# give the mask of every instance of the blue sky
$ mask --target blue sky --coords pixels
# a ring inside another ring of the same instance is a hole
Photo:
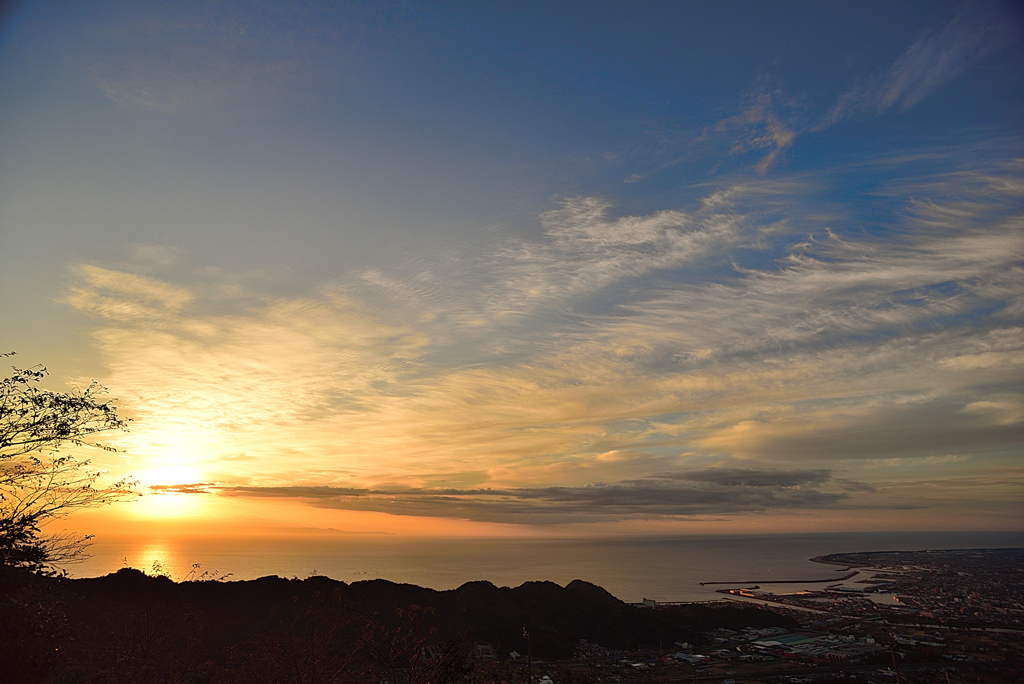
[[[4,345],[25,365],[46,363],[57,386],[99,378],[136,421],[119,455],[96,457],[112,473],[137,476],[151,496],[115,516],[174,521],[268,521],[356,530],[491,533],[842,529],[1020,529],[1024,435],[1024,135],[1024,15],[1014,3],[879,2],[569,3],[41,3],[7,9],[0,38],[0,291]]]

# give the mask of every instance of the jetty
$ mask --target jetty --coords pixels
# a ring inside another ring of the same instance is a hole
[[[701,582],[700,586],[717,585],[749,585],[772,584],[817,584],[836,583],[844,581],[858,575],[858,571],[853,571],[841,576],[822,579],[794,579],[788,580],[766,579],[742,581],[715,581]]]

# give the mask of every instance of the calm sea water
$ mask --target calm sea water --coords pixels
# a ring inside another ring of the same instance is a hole
[[[1024,547],[1024,533],[915,532],[911,533],[860,533],[581,539],[454,539],[362,538],[234,540],[153,539],[148,541],[107,539],[91,546],[91,559],[67,569],[73,577],[101,576],[126,565],[151,572],[155,562],[172,578],[183,579],[197,562],[201,572],[231,573],[229,579],[252,579],[267,575],[304,578],[315,573],[348,582],[377,578],[445,590],[455,588],[468,581],[487,580],[499,586],[517,586],[525,581],[548,580],[562,585],[579,578],[599,585],[624,601],[635,602],[647,598],[663,601],[696,601],[720,598],[713,587],[701,587],[699,582],[726,581],[816,579],[841,575],[836,567],[809,562],[808,558],[830,553],[860,551]],[[787,591],[797,590],[797,585],[784,585]]]

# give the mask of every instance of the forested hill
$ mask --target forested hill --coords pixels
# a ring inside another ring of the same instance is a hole
[[[85,672],[138,658],[174,666],[183,661],[239,672],[260,662],[263,669],[278,667],[290,654],[318,652],[341,659],[351,643],[366,640],[371,633],[400,649],[440,649],[454,645],[466,652],[474,643],[489,642],[499,658],[507,658],[510,651],[527,652],[523,626],[530,632],[534,658],[570,658],[581,639],[614,649],[672,648],[675,641],[703,642],[703,633],[717,627],[772,626],[795,627],[795,620],[755,607],[690,605],[652,609],[625,604],[597,585],[577,580],[563,587],[550,582],[529,582],[515,588],[499,587],[484,581],[466,583],[457,589],[441,591],[382,580],[345,583],[317,575],[303,580],[266,577],[249,581],[175,582],[165,577],[152,577],[131,568],[104,577],[72,580],[38,579],[53,583],[47,593],[60,595],[63,656]]]
[[[251,581],[175,583],[166,578],[147,576],[137,570],[125,569],[105,577],[70,581],[73,592],[81,598],[77,616],[86,622],[92,614],[117,613],[136,604],[155,607],[166,604],[169,620],[175,613],[226,634],[222,638],[233,641],[287,627],[306,614],[322,613],[321,619],[353,613],[369,615],[397,627],[400,613],[416,605],[424,634],[434,629],[440,638],[458,638],[491,643],[502,653],[515,650],[525,653],[524,624],[531,633],[534,654],[547,658],[571,657],[580,638],[612,648],[669,647],[676,641],[698,641],[702,632],[718,627],[769,626],[794,626],[790,619],[765,610],[745,606],[714,608],[698,605],[651,610],[626,604],[596,585],[578,579],[563,587],[551,582],[528,582],[516,588],[498,587],[486,581],[469,582],[454,590],[442,591],[378,579],[347,584],[320,575],[301,580],[266,577]]]

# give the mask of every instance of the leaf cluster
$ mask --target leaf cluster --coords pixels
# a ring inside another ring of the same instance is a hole
[[[13,368],[13,374],[0,380],[0,459],[7,459],[47,449],[55,449],[65,442],[80,446],[86,443],[86,438],[96,433],[124,428],[127,421],[117,416],[117,407],[99,398],[107,389],[93,381],[84,391],[76,389],[70,392],[55,392],[42,389],[36,385],[48,374],[45,367],[38,366],[27,369]],[[110,450],[108,446],[92,443],[90,445]]]

